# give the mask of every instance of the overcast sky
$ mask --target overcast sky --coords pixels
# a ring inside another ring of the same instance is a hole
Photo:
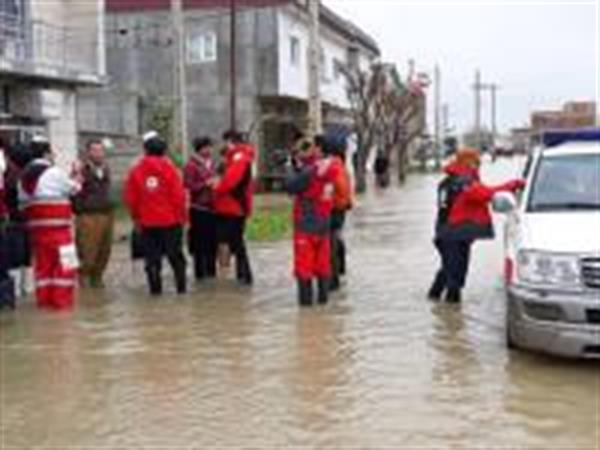
[[[598,43],[600,31],[598,27],[599,0],[575,1],[502,1],[482,0],[472,1],[336,0],[323,0],[327,5],[371,34],[379,43],[385,60],[397,63],[402,73],[406,73],[407,60],[414,57],[418,69],[432,72],[437,61],[442,70],[442,98],[449,103],[450,122],[462,130],[474,123],[474,100],[471,88],[476,68],[481,68],[483,82],[494,82],[501,85],[498,110],[499,125],[502,130],[526,124],[532,109],[558,109],[564,101],[598,98]],[[489,124],[489,95],[486,95],[484,106],[484,124]]]

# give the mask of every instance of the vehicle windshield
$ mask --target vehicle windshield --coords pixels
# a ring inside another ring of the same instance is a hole
[[[541,160],[533,180],[528,206],[528,211],[533,212],[579,210],[600,210],[600,154],[580,154],[578,155],[571,155],[544,157]]]

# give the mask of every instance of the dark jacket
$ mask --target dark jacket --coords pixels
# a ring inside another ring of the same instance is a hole
[[[114,201],[112,197],[111,187],[111,176],[109,168],[105,165],[99,167],[89,162],[84,165],[83,172],[83,182],[81,191],[75,197],[73,202],[75,213],[80,214],[109,213],[114,209]]]
[[[295,196],[294,207],[294,226],[296,232],[320,236],[324,236],[330,233],[330,223],[333,206],[333,194],[335,180],[338,174],[339,166],[332,164],[332,160],[322,160],[311,162],[286,176],[285,188],[288,193]]]

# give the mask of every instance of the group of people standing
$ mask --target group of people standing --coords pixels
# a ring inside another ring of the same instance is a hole
[[[252,166],[256,153],[254,147],[243,139],[241,133],[229,131],[224,134],[225,145],[219,165],[215,162],[213,144],[209,137],[198,138],[193,141],[194,152],[184,168],[183,176],[167,155],[167,142],[155,133],[149,133],[144,138],[144,155],[131,169],[125,182],[124,201],[132,217],[145,262],[145,269],[151,294],[159,295],[163,292],[162,276],[162,262],[165,256],[173,269],[177,292],[181,294],[187,291],[186,262],[183,250],[184,228],[189,216],[188,245],[194,261],[194,274],[197,281],[213,278],[217,275],[217,258],[220,253],[228,260],[230,254],[235,257],[237,280],[243,285],[253,285],[253,275],[244,238],[246,222],[251,213],[253,192]],[[189,211],[188,206],[186,190],[189,191]]]

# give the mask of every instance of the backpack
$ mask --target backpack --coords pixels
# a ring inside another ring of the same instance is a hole
[[[437,225],[442,226],[447,225],[451,210],[457,198],[466,188],[472,184],[474,178],[467,176],[460,176],[450,175],[443,179],[438,186],[437,205],[438,212],[437,219]]]

